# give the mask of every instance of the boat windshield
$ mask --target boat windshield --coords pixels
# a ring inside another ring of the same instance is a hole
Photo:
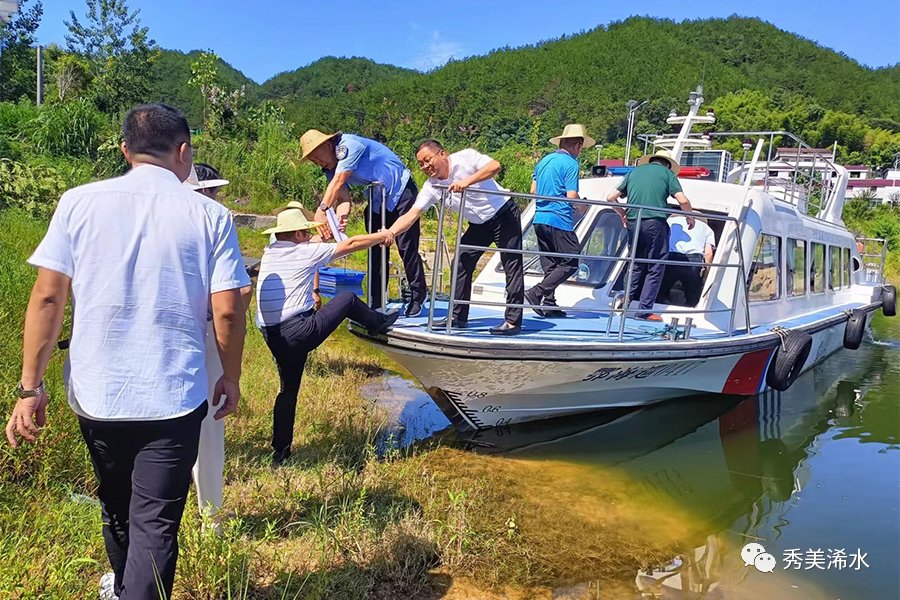
[[[580,253],[591,256],[621,256],[627,244],[627,231],[617,213],[609,208],[598,212],[591,223],[590,229],[580,241]],[[579,261],[579,269],[569,278],[568,283],[600,288],[606,284],[617,263],[599,258],[584,258]],[[539,256],[526,257],[525,274],[542,276],[544,273]],[[539,250],[535,233],[531,223],[523,233],[523,250]]]

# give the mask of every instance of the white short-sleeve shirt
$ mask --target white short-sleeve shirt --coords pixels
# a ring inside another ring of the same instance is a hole
[[[250,286],[230,212],[221,205],[183,186],[173,172],[146,164],[121,177],[75,188],[63,194],[44,238],[28,262],[34,266],[59,272],[72,278],[72,299],[78,303],[69,350],[70,370],[68,400],[74,411],[83,417],[99,420],[156,420],[176,418],[192,412],[207,399],[208,389],[205,361],[207,310],[211,293]]]
[[[315,274],[319,268],[327,265],[334,256],[336,244],[311,242],[298,244],[287,241],[277,241],[265,248],[261,261],[257,283],[257,326],[262,327],[276,325],[298,314],[314,308],[313,290]]]
[[[716,246],[714,233],[708,225],[699,219],[695,219],[695,226],[689,230],[685,217],[680,215],[676,215],[669,218],[668,222],[670,227],[669,251],[681,253],[686,255],[693,254],[705,255],[705,245]]]
[[[414,204],[414,208],[424,211],[440,202],[442,191],[432,187],[436,185],[447,185],[471,176],[492,161],[490,157],[472,149],[466,149],[449,155],[450,165],[450,173],[447,179],[428,178],[420,191]],[[508,200],[508,196],[474,191],[474,187],[503,192],[509,191],[502,187],[492,178],[475,184],[467,190],[463,217],[468,221],[475,224],[482,224],[494,216]],[[446,206],[454,211],[459,212],[461,194],[447,192],[445,199]]]

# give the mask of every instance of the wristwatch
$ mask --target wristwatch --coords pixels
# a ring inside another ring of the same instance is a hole
[[[319,210],[326,211],[330,208],[329,207],[326,203],[322,202],[318,207]]]
[[[314,294],[320,294],[320,289],[318,288],[314,288],[313,291]]]
[[[16,390],[18,399],[23,399],[27,398],[36,397],[44,392],[44,384],[43,379],[37,388],[29,390],[24,389],[20,381],[18,384]]]

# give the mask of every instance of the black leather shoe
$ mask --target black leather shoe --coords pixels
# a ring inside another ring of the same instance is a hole
[[[398,319],[400,315],[400,311],[399,310],[383,315],[383,319],[382,324],[375,328],[368,330],[369,335],[373,336],[385,334]]]
[[[422,309],[422,303],[417,301],[412,301],[407,304],[405,316],[412,318],[420,316]]]
[[[542,310],[543,314],[546,318],[562,318],[566,317],[566,312],[560,309],[555,307],[547,308]]]
[[[289,447],[282,450],[274,451],[272,455],[272,461],[271,465],[273,469],[281,466],[286,461],[290,458],[291,454],[291,450]]]
[[[468,323],[469,322],[457,319],[453,319],[451,323],[452,328],[460,329],[464,329],[468,327]],[[436,328],[446,328],[447,324],[447,319],[446,318],[442,319],[433,321],[433,326]]]
[[[541,305],[542,298],[539,292],[533,288],[528,289],[530,290],[525,291],[524,296],[525,300],[525,304],[536,305],[534,306]],[[540,309],[532,309],[538,316],[542,317],[546,316],[544,311]]]
[[[504,336],[513,336],[519,334],[521,331],[521,326],[512,324],[513,323],[505,322],[500,325],[491,328],[489,332],[493,335]]]

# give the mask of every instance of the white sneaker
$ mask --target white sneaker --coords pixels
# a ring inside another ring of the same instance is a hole
[[[115,574],[111,572],[103,575],[100,580],[99,589],[99,600],[118,600],[118,596],[114,592]]]

